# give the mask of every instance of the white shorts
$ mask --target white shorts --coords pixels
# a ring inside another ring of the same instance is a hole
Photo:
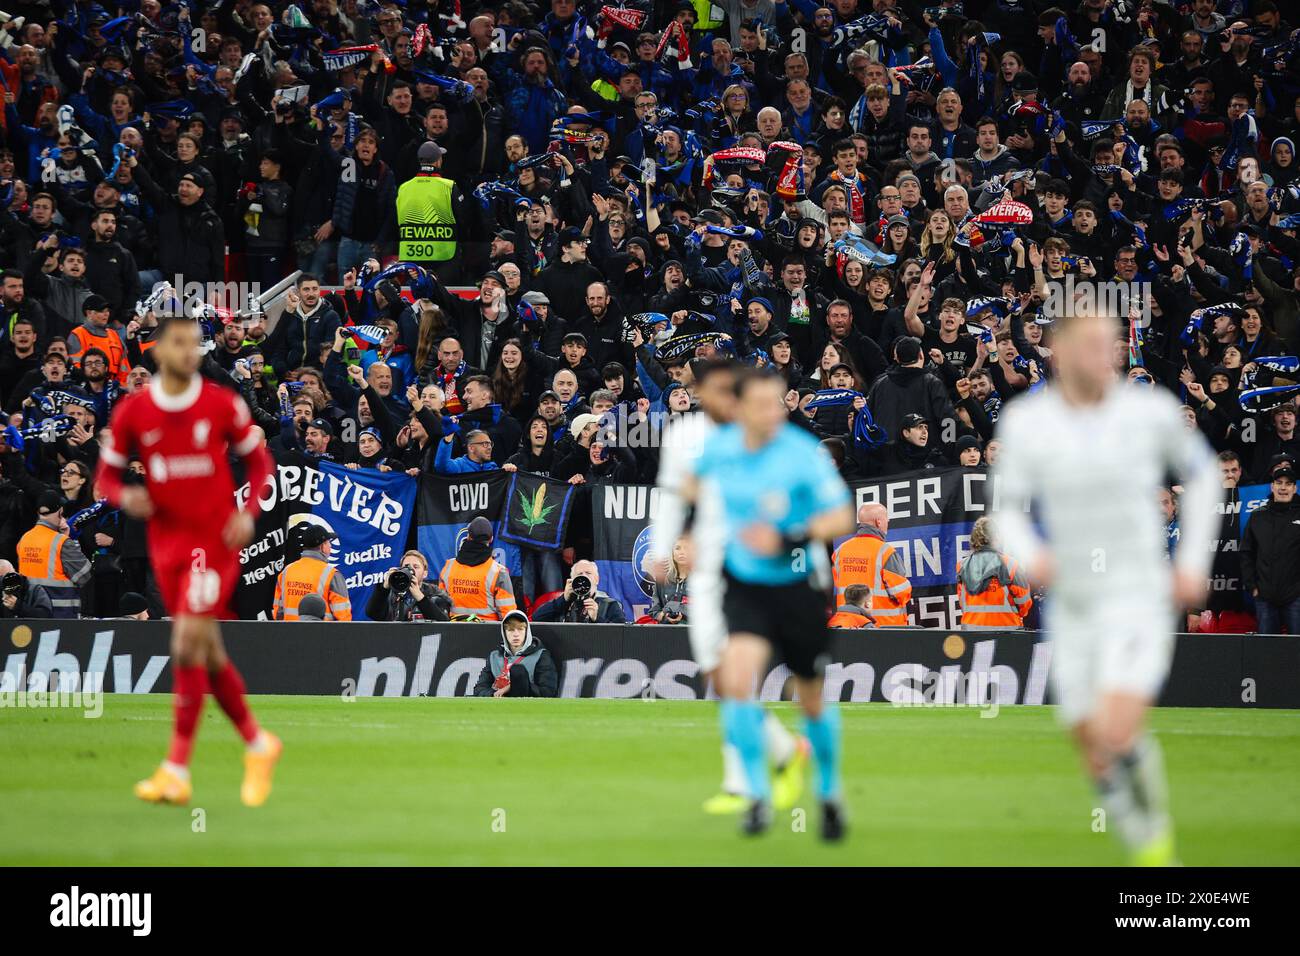
[[[688,628],[693,659],[699,664],[702,673],[712,671],[720,664],[722,652],[728,637],[728,628],[723,611],[723,591],[726,584],[714,568],[703,568],[696,566],[688,578],[689,611]]]
[[[1050,681],[1060,720],[1070,727],[1093,715],[1101,698],[1106,694],[1120,692],[1155,699],[1168,677],[1175,643],[1173,612],[1155,605],[1115,610],[1105,614],[1076,615],[1049,608],[1047,622],[1052,648]]]

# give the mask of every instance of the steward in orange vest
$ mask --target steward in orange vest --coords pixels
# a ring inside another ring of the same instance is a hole
[[[845,589],[844,604],[840,605],[828,621],[828,627],[850,629],[868,628],[874,626],[867,609],[864,605],[868,602],[870,594],[869,589],[863,585],[854,584]]]
[[[74,619],[80,616],[80,587],[90,577],[91,565],[78,542],[68,537],[62,513],[62,502],[56,492],[47,492],[41,495],[37,508],[39,517],[37,524],[21,537],[17,545],[18,573],[27,578],[29,584],[42,586],[49,596],[55,618]]]
[[[80,367],[85,352],[92,348],[99,349],[107,358],[109,375],[117,380],[120,385],[125,385],[130,369],[126,347],[122,338],[116,330],[107,325],[112,312],[109,303],[101,296],[92,293],[83,303],[84,323],[70,332],[67,341],[69,359],[74,366]]]
[[[318,525],[305,523],[297,534],[304,549],[301,557],[284,568],[277,579],[274,601],[273,616],[276,620],[295,621],[299,619],[299,604],[306,595],[315,593],[321,597],[327,609],[327,620],[351,621],[353,616],[349,597],[342,573],[330,565],[328,559],[332,549],[333,533]]]
[[[1033,602],[1028,584],[1016,561],[1008,556],[989,548],[972,552],[958,567],[958,595],[962,611],[961,626],[967,628],[1012,629],[1021,628]]]
[[[907,607],[911,596],[912,588],[898,551],[884,540],[888,522],[887,511],[879,504],[865,504],[858,510],[859,533],[844,541],[833,553],[832,569],[837,601],[845,601],[845,591],[852,585],[862,585],[869,589],[869,598],[862,604],[876,626],[887,627],[908,626]]]
[[[517,606],[508,569],[492,557],[492,523],[486,517],[476,517],[469,524],[467,537],[454,558],[447,559],[440,572],[439,585],[451,597],[452,607],[450,613],[453,620],[472,615],[483,621],[500,621]]]

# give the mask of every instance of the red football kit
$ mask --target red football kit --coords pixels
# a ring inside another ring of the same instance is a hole
[[[251,488],[259,489],[272,470],[272,459],[242,397],[197,375],[181,395],[165,395],[158,378],[145,390],[122,401],[114,411],[110,425],[111,437],[101,451],[97,481],[111,504],[118,505],[129,460],[136,456],[142,461],[154,512],[148,523],[147,538],[152,567],[168,613],[226,617],[240,571],[239,552],[222,544],[222,532],[236,508],[229,456],[232,452],[244,461]]]

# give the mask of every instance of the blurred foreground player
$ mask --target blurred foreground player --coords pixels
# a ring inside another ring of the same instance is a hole
[[[1056,320],[1053,345],[1057,385],[1009,403],[998,425],[1001,453],[994,468],[1002,495],[998,520],[1006,550],[1023,562],[1033,584],[1050,586],[1045,623],[1053,644],[1051,676],[1059,716],[1070,728],[1106,811],[1106,827],[1118,833],[1135,865],[1174,865],[1176,861],[1161,748],[1144,723],[1167,676],[1173,651],[1175,620],[1180,608],[1199,607],[1207,589],[1219,471],[1208,446],[1197,430],[1186,428],[1177,401],[1163,391],[1121,383],[1113,362],[1120,323],[1112,316],[1062,316]],[[1158,510],[1156,492],[1171,472],[1183,483],[1181,542],[1172,561],[1166,558],[1164,521]],[[1027,515],[1030,503],[1036,506],[1042,534]]]
[[[173,619],[174,728],[169,754],[153,776],[136,784],[135,795],[147,802],[185,804],[192,794],[188,763],[205,696],[210,691],[246,741],[245,772],[240,798],[246,806],[260,806],[270,793],[273,769],[282,749],[277,737],[259,728],[248,707],[242,679],[225,652],[217,621],[225,614],[239,576],[239,551],[253,537],[253,517],[235,505],[235,486],[227,458],[231,452],[242,459],[254,498],[273,467],[260,429],[253,425],[248,408],[239,396],[203,379],[197,372],[201,357],[199,325],[193,319],[164,318],[153,338],[158,371],[147,389],[124,400],[113,412],[110,438],[102,450],[97,481],[110,501],[133,518],[147,521],[150,560],[168,613]],[[145,465],[145,485],[123,483],[130,458],[138,457]]]
[[[774,650],[793,673],[800,703],[806,717],[805,731],[818,766],[817,789],[822,808],[821,835],[826,840],[842,840],[845,830],[839,774],[840,730],[838,705],[823,700],[823,672],[829,660],[830,635],[827,626],[827,591],[830,581],[826,544],[854,530],[851,496],[830,458],[813,437],[787,421],[785,380],[769,373],[746,369],[736,377],[736,423],[720,427],[681,486],[682,498],[695,504],[707,488],[717,495],[723,533],[724,612],[729,636],[715,680],[722,702],[723,737],[738,750],[747,775],[749,804],[742,817],[742,831],[751,835],[763,832],[772,822],[772,788],[764,745],[764,710],[753,694]]]

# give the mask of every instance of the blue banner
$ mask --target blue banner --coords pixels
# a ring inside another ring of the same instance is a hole
[[[415,514],[417,481],[403,473],[351,468],[292,452],[276,453],[276,473],[259,494],[254,539],[241,553],[241,581],[234,599],[241,619],[266,618],[270,613],[276,579],[287,560],[296,560],[297,553],[287,553],[290,529],[304,519],[326,524],[339,536],[330,560],[344,575],[355,620],[367,620],[363,611],[372,589],[386,571],[398,565],[408,542]],[[249,497],[247,484],[235,494],[241,503]]]
[[[1267,502],[1271,494],[1271,485],[1267,483],[1239,486],[1238,493],[1240,502],[1239,519],[1239,536],[1244,535],[1247,522],[1253,512]]]

